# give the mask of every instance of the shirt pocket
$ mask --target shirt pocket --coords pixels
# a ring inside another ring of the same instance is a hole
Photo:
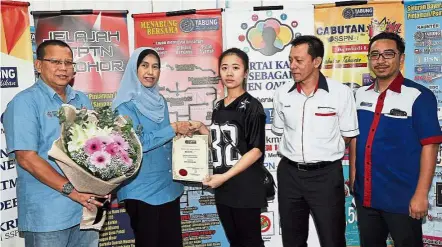
[[[337,112],[335,111],[315,111],[312,119],[313,119],[314,132],[317,134],[313,135],[319,138],[324,138],[329,139],[333,138],[334,134],[338,124],[338,119]]]
[[[292,130],[296,130],[298,126],[297,125],[300,119],[301,117],[302,119],[302,111],[300,111],[297,109],[294,108],[296,107],[285,105],[287,106],[283,106],[282,112],[284,117],[283,119],[286,126],[287,127]]]
[[[403,138],[404,133],[413,133],[412,124],[412,119],[406,116],[397,116],[386,113],[382,114],[383,118],[381,118],[379,125],[385,128],[385,132],[380,131],[379,133],[385,134],[385,142],[390,142],[394,143],[399,141],[406,145],[406,140],[408,139]]]

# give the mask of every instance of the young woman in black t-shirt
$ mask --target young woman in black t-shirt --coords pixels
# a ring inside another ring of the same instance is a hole
[[[248,72],[249,59],[246,53],[236,48],[232,48],[222,53],[219,59],[219,73],[223,84],[227,89],[227,97],[216,103],[212,116],[212,125],[208,128],[198,122],[194,122],[202,135],[211,133],[212,146],[211,146],[214,174],[205,180],[203,184],[215,189],[215,195],[217,211],[231,247],[260,247],[264,246],[261,234],[260,214],[262,208],[268,206],[263,185],[264,173],[261,167],[264,158],[265,138],[265,121],[266,117],[263,107],[259,101],[246,92],[245,85]]]

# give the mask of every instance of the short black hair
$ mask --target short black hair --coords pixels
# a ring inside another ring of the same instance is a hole
[[[318,57],[324,58],[324,45],[322,41],[318,38],[316,36],[310,35],[302,35],[297,37],[291,41],[291,46],[294,47],[303,44],[308,44],[308,54],[314,59]]]
[[[227,50],[225,50],[220,56],[218,60],[219,68],[220,70],[221,66],[221,63],[224,57],[228,56],[229,55],[235,55],[239,57],[242,60],[245,71],[248,71],[249,69],[249,58],[247,54],[248,53],[246,53],[240,49],[236,48],[231,48]]]
[[[369,48],[368,52],[372,51],[371,50],[372,45],[375,41],[384,39],[391,40],[395,41],[398,50],[402,55],[405,51],[405,43],[404,41],[398,34],[390,32],[381,32],[372,38],[369,43]]]
[[[158,62],[158,68],[161,68],[161,64],[159,55],[158,54],[155,50],[151,49],[144,49],[140,54],[137,60],[137,70],[140,65],[145,57],[149,55],[153,55],[157,58]]]
[[[60,40],[47,40],[43,42],[37,47],[36,54],[38,60],[44,59],[45,55],[45,48],[48,46],[56,46],[65,47],[69,49],[73,57],[73,53],[71,47],[66,43]]]

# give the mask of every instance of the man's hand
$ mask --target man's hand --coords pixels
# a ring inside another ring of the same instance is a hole
[[[103,196],[99,196],[94,194],[82,193],[75,190],[71,191],[73,192],[67,196],[74,201],[78,202],[80,204],[84,207],[86,207],[89,211],[93,211],[95,207],[102,207],[103,205],[104,204],[97,200],[97,198],[105,198],[109,199],[110,195]]]
[[[409,209],[409,214],[412,218],[417,219],[423,219],[428,213],[428,207],[429,203],[428,200],[428,196],[424,194],[414,194],[410,202]]]

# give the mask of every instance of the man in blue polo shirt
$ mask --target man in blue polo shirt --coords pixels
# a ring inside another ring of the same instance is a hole
[[[428,193],[434,175],[438,145],[442,140],[442,135],[437,116],[437,102],[435,96],[429,89],[403,77],[399,69],[405,58],[405,44],[399,35],[391,33],[381,33],[371,39],[369,46],[368,60],[370,68],[376,76],[375,82],[368,86],[361,87],[356,93],[356,103],[360,133],[356,141],[356,162],[351,162],[351,184],[354,180],[354,190],[360,234],[361,247],[386,246],[386,240],[389,233],[393,239],[396,247],[411,246],[423,246],[421,220],[426,216],[428,208]]]
[[[70,104],[78,108],[92,108],[90,101],[85,94],[74,90],[68,84],[74,76],[74,66],[72,49],[65,43],[57,40],[49,40],[40,44],[37,50],[37,60],[34,65],[41,76],[34,85],[16,95],[8,105],[4,115],[4,125],[7,147],[7,151],[13,155],[18,163],[17,170],[18,224],[19,231],[24,233],[26,247],[72,247],[77,246],[98,247],[98,231],[80,231],[79,224],[81,220],[83,206],[90,210],[102,204],[94,199],[94,195],[77,192],[65,177],[54,161],[49,159],[48,152],[53,142],[60,136],[60,125],[56,114],[63,103]]]

